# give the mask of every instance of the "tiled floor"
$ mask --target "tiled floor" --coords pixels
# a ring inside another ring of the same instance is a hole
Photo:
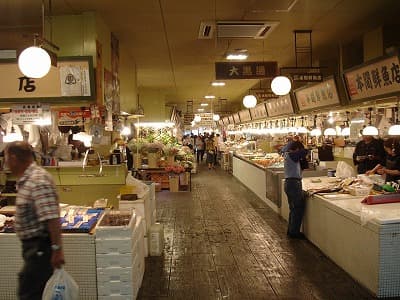
[[[304,240],[288,240],[286,236],[286,223],[255,195],[229,174],[220,169],[210,170],[201,165],[199,173],[194,175],[192,192],[171,193],[167,191],[157,193],[157,211],[158,221],[165,225],[165,248],[163,257],[147,257],[145,275],[138,299],[180,299],[184,300],[197,299],[236,299],[240,300],[253,299],[374,299],[369,292],[358,284],[309,242]]]

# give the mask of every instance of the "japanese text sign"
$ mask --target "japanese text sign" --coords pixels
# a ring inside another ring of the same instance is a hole
[[[237,79],[247,79],[268,78],[275,77],[278,73],[278,67],[277,62],[216,62],[215,65],[216,76],[216,80]]]
[[[86,110],[83,111],[78,108],[76,109],[70,109],[60,110],[58,113],[58,126],[83,126],[84,122],[84,118],[88,118],[92,117],[90,111],[86,111]]]
[[[251,117],[249,109],[245,109],[241,111],[239,111],[239,115],[241,122],[251,121]]]
[[[399,60],[398,56],[393,56],[356,69],[349,70],[344,72],[344,76],[346,87],[350,100],[352,101],[370,98],[390,94],[395,93],[400,91],[400,73]]]
[[[286,114],[293,114],[294,112],[293,106],[291,101],[290,94],[287,94],[276,99],[272,99],[267,102],[266,101],[266,106],[267,112],[269,117],[273,117]]]
[[[339,98],[336,84],[334,78],[330,78],[318,84],[313,85],[298,89],[294,91],[299,110],[301,111],[310,110],[323,107],[340,104],[340,98]]]
[[[238,113],[237,113],[233,115],[234,123],[236,124],[240,123],[240,118]]]
[[[41,121],[46,119],[50,121],[51,119],[51,113],[49,105],[39,104],[26,104],[22,105],[12,105],[12,122],[16,125],[41,124]]]
[[[228,118],[229,122],[229,124],[234,124],[234,120],[233,116],[229,116]]]
[[[250,110],[251,116],[253,120],[259,119],[267,116],[267,112],[266,110],[265,103],[261,103],[257,105],[254,108],[250,108]]]

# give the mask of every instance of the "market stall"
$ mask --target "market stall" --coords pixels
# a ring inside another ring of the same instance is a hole
[[[303,178],[303,189],[312,193],[323,187],[325,192],[312,194],[307,198],[305,215],[303,222],[303,231],[308,239],[337,264],[378,297],[400,297],[400,261],[397,254],[400,249],[400,219],[397,212],[400,208],[400,203],[394,203],[374,205],[368,205],[360,203],[366,196],[354,196],[348,193],[328,192],[329,187],[336,187],[339,179],[332,177]],[[286,195],[282,193],[282,203],[287,202]]]

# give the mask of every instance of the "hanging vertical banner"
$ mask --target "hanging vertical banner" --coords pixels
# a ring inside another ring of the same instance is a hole
[[[386,95],[394,94],[400,92],[400,73],[399,56],[394,56],[382,59],[382,58],[377,61],[369,63],[363,66],[344,71],[344,77],[346,89],[349,97],[351,101],[371,99]]]

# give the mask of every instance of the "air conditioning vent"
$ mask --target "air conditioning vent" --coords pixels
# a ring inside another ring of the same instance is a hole
[[[279,23],[280,22],[256,21],[217,21],[217,38],[245,38],[262,39],[266,38]]]
[[[207,21],[209,22],[201,22],[200,25],[198,37],[200,39],[210,39],[214,37],[215,26],[215,22],[211,21]]]

